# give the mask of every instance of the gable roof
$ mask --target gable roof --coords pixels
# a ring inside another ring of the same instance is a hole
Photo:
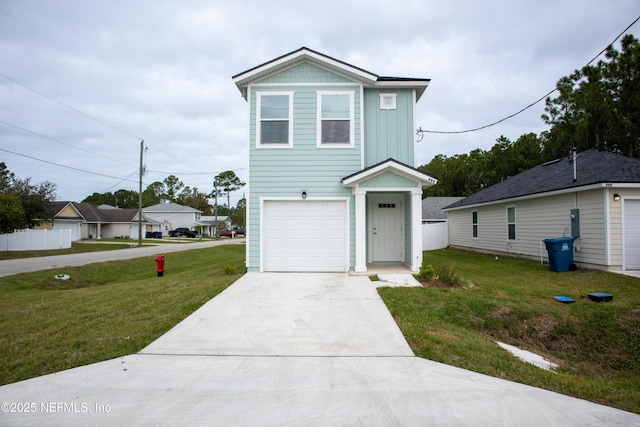
[[[608,183],[614,184],[633,183],[640,183],[640,159],[632,158],[613,153],[589,150],[575,155],[575,163],[572,156],[562,158],[539,165],[506,180],[478,192],[456,203],[449,205],[445,209],[452,209],[514,198],[570,189],[578,190],[582,187]],[[575,180],[574,177],[574,162],[575,164]]]
[[[354,186],[360,183],[384,172],[391,171],[405,177],[421,182],[423,187],[429,187],[437,183],[437,179],[421,170],[417,169],[391,158],[366,168],[358,172],[342,178],[343,185],[348,186]]]
[[[162,203],[143,208],[143,212],[160,213],[164,213],[168,212],[175,213],[187,213],[198,212],[202,213],[202,211],[191,207],[182,205],[175,203]]]
[[[119,222],[123,223],[130,222],[137,219],[138,209],[124,209],[116,208],[102,209],[89,203],[77,202],[53,202],[52,204],[56,213],[54,215],[55,219],[72,219],[77,220],[80,218],[88,222],[114,223]],[[79,217],[72,217],[60,215],[60,214],[66,206],[71,206],[79,215]]]
[[[247,99],[247,86],[267,76],[303,62],[308,62],[345,76],[366,86],[374,86],[384,88],[411,88],[416,90],[416,101],[420,99],[431,79],[423,78],[389,77],[384,77],[305,47],[301,48],[235,75],[232,78],[244,98]]]
[[[422,200],[422,220],[447,220],[447,215],[446,211],[441,210],[449,205],[450,205],[463,199],[462,197],[428,197]]]

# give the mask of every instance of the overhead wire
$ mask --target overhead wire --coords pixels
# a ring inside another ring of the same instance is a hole
[[[120,132],[140,140],[144,139],[129,132],[90,115],[56,99],[39,91],[4,74],[0,72],[0,76],[1,76],[31,91],[71,110],[86,117],[102,124]]]
[[[0,148],[0,151],[2,151],[19,156],[45,163],[64,168],[86,173],[99,176],[115,179],[121,180],[121,182],[125,181],[138,182],[137,180],[122,179],[121,177],[117,177],[110,175],[103,174],[96,172],[86,170],[53,162],[20,153],[15,152],[7,149]]]
[[[554,88],[538,99],[518,111],[492,123],[478,127],[459,131],[447,131],[427,130],[420,127],[417,131],[416,134],[420,135],[420,141],[424,133],[441,134],[460,134],[473,132],[485,129],[494,126],[512,118],[522,113],[545,99],[559,89],[555,86]],[[640,20],[640,15],[635,20],[624,29],[621,33],[616,36],[614,40],[610,43],[596,55],[585,65],[580,69],[582,70],[587,67],[603,54],[610,47],[628,30]]]
[[[96,156],[116,162],[122,164],[126,166],[134,167],[119,160],[108,157],[85,149],[60,140],[55,138],[44,135],[30,130],[7,122],[0,119],[0,123],[40,137],[62,144],[87,153]]]

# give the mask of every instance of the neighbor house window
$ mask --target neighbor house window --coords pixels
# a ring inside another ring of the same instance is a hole
[[[474,238],[478,238],[478,213],[477,211],[473,211],[472,214],[472,237]]]
[[[516,210],[515,205],[511,207],[507,207],[507,226],[508,240],[516,240]]]
[[[354,96],[353,92],[333,91],[317,91],[318,115],[318,146],[329,147],[344,146],[349,147],[353,146],[354,130],[353,120],[354,104]]]
[[[293,92],[257,92],[257,122],[256,138],[260,146],[292,146],[293,100]]]

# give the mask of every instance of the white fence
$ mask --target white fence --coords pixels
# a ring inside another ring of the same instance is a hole
[[[0,251],[17,251],[40,250],[66,249],[71,248],[71,230],[25,230],[16,232],[9,234],[0,234]]]
[[[442,249],[448,247],[448,223],[446,222],[430,223],[422,224],[422,236],[423,250],[431,250]]]

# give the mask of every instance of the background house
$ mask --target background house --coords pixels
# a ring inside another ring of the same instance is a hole
[[[579,265],[615,271],[640,269],[640,160],[611,153],[591,150],[540,165],[477,193],[447,207],[449,227],[449,242],[451,246],[483,251],[546,259],[548,254],[541,241],[546,238],[574,236],[574,261]]]
[[[200,218],[200,225],[201,233],[206,236],[215,236],[219,230],[230,230],[232,227],[232,219],[228,216],[206,216],[202,215]]]
[[[415,168],[415,106],[429,84],[429,79],[383,77],[304,47],[233,76],[234,82],[247,102],[249,113],[249,173],[247,199],[247,266],[249,271],[346,271],[367,272],[371,265],[404,265],[417,272],[422,262],[421,207],[422,189],[435,184],[436,179]]]
[[[65,201],[61,202],[53,202],[54,211],[55,213],[52,222],[44,222],[38,229],[71,230],[71,240],[110,238],[138,238],[139,221],[138,220],[138,209],[121,209],[108,206],[98,207],[88,203],[70,202]],[[142,220],[143,230],[142,236],[145,237],[147,231],[158,231],[159,225],[155,224],[155,229],[152,221],[148,220],[143,214]]]
[[[198,226],[203,225],[200,223],[202,211],[194,208],[173,203],[163,203],[143,208],[143,214],[148,218],[155,221],[160,224],[161,231],[163,235],[167,235],[169,231],[180,227],[184,227],[193,230]]]

